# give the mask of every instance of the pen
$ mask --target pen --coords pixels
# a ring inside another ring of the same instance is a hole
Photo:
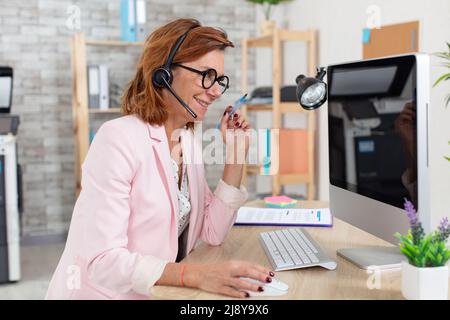
[[[233,105],[232,109],[229,113],[229,116],[232,117],[236,111],[237,111],[239,107],[247,101],[247,95],[248,95],[247,93],[245,94],[237,100],[235,102]],[[220,129],[220,124],[221,122],[220,119],[217,125],[217,129]]]

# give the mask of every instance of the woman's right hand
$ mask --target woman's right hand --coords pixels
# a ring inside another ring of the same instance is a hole
[[[264,289],[257,285],[241,279],[239,277],[245,277],[257,280],[263,283],[267,283],[271,282],[274,275],[272,271],[264,267],[254,263],[242,261],[230,261],[226,262],[213,264],[186,264],[185,271],[185,285],[206,291],[225,295],[237,298],[244,298],[249,296],[248,291],[261,291]]]

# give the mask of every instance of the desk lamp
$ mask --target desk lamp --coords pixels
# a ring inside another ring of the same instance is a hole
[[[309,110],[313,110],[319,108],[327,99],[327,84],[322,80],[326,73],[326,69],[322,67],[317,69],[317,73],[315,77],[307,77],[303,74],[299,75],[296,79],[297,86],[296,91],[297,100],[304,109]]]

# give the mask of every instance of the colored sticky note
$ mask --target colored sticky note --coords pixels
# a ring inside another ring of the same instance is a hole
[[[289,197],[285,196],[271,196],[269,197],[265,197],[264,200],[267,201],[275,203],[286,202],[288,202],[297,201]]]
[[[370,42],[371,31],[372,30],[368,28],[364,28],[363,31],[363,43],[366,44]]]
[[[269,207],[282,208],[290,207],[295,206],[297,202],[296,200],[286,196],[273,196],[269,197],[265,197],[264,200],[265,201],[265,205]]]

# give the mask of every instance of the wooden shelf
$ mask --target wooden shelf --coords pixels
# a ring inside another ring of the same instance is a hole
[[[249,47],[259,48],[264,47],[273,47],[274,43],[278,39],[283,42],[284,41],[305,41],[310,42],[315,41],[315,33],[313,30],[303,31],[295,31],[284,29],[277,29],[277,35],[274,34],[266,36],[262,36],[253,38],[246,39],[248,48]]]
[[[118,108],[100,109],[90,108],[89,111],[91,113],[97,114],[110,113],[120,113],[122,109]]]
[[[255,38],[247,39],[247,43],[248,47],[272,47],[273,41],[273,37],[271,36],[263,36]]]
[[[72,36],[71,43],[71,54],[72,76],[73,81],[72,88],[72,111],[74,122],[75,150],[76,157],[75,162],[76,192],[77,197],[81,189],[81,166],[87,154],[90,143],[90,117],[94,114],[117,114],[121,112],[120,108],[116,107],[107,109],[94,109],[88,107],[88,86],[87,63],[87,46],[102,46],[111,49],[125,47],[142,47],[145,42],[125,42],[117,40],[87,40],[83,32],[77,32]]]
[[[304,113],[309,112],[301,107],[297,102],[284,102],[280,103],[280,112],[284,113],[288,113],[292,112],[296,113],[300,112]],[[246,107],[248,112],[257,112],[259,111],[272,112],[274,107],[273,104],[247,104]]]
[[[124,47],[143,46],[145,42],[126,42],[118,40],[87,40],[85,41],[86,45],[99,46],[113,46]]]
[[[246,168],[247,174],[252,174],[256,175],[260,174],[262,166],[263,165],[246,165]]]
[[[280,183],[284,185],[295,184],[307,183],[312,182],[308,173],[302,174],[295,173],[291,173],[289,174],[278,174],[277,176],[279,177]],[[252,175],[260,175],[262,166],[260,165],[248,165],[247,164],[246,169],[247,174]]]
[[[282,29],[284,30],[280,30],[280,37],[281,41],[315,41],[315,32],[311,30],[307,31],[297,31]]]
[[[293,173],[291,174],[281,174],[279,175],[280,183],[284,185],[288,185],[306,183],[312,183],[311,178],[309,174],[301,174]]]
[[[315,30],[299,31],[295,31],[275,28],[271,35],[252,38],[242,40],[242,76],[241,89],[243,93],[248,91],[248,48],[268,48],[272,49],[272,93],[273,101],[269,104],[261,104],[253,105],[247,104],[242,107],[242,111],[245,116],[249,112],[272,112],[272,128],[283,128],[283,119],[282,115],[285,113],[304,113],[307,118],[307,173],[280,174],[276,168],[280,168],[279,147],[279,132],[274,131],[271,137],[270,158],[275,160],[271,164],[270,170],[272,179],[272,195],[280,195],[282,185],[301,184],[307,184],[307,199],[311,200],[315,199],[314,167],[314,157],[315,113],[307,111],[300,107],[297,102],[281,102],[281,98],[280,91],[282,79],[283,56],[283,46],[285,42],[292,41],[303,41],[307,44],[308,74],[315,75],[317,53],[316,48],[317,43]],[[243,180],[245,185],[247,175],[258,175],[262,173],[261,165],[246,165],[245,167]]]

